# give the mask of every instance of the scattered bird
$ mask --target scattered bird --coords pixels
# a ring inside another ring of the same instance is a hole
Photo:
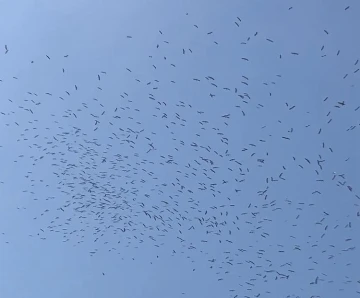
[[[154,38],[146,42],[142,53],[132,46],[139,36],[126,43],[136,56],[138,63],[134,63],[120,51],[113,65],[123,65],[121,69],[89,70],[72,58],[32,65],[27,73],[18,74],[23,65],[12,65],[11,59],[15,52],[3,58],[13,69],[2,74],[0,92],[4,93],[0,117],[1,131],[5,137],[0,144],[2,167],[9,170],[9,177],[0,174],[0,190],[2,194],[14,194],[14,209],[29,225],[31,241],[62,241],[65,245],[82,247],[94,259],[100,254],[136,260],[135,252],[143,250],[146,264],[153,265],[163,259],[179,258],[190,265],[188,273],[194,275],[205,267],[214,274],[214,280],[221,287],[229,287],[223,297],[315,297],[326,287],[340,297],[357,297],[356,286],[360,283],[356,275],[360,196],[355,175],[359,158],[356,142],[359,138],[359,104],[351,97],[357,87],[358,59],[348,52],[344,61],[343,43],[329,50],[337,42],[319,20],[311,24],[324,40],[314,46],[312,39],[305,35],[276,35],[276,42],[265,31],[248,20],[251,16],[237,17],[219,26],[202,21],[194,16],[182,13],[179,21],[187,37],[179,37],[170,27],[163,31],[147,29]],[[280,12],[290,17],[288,27],[298,8],[285,6]],[[15,245],[5,231],[0,237],[0,245]],[[343,67],[329,79],[325,76],[327,69],[338,69],[340,62]],[[206,54],[207,67],[199,68],[201,56]],[[106,58],[97,58],[96,67],[104,67]],[[45,62],[58,53],[50,53],[38,59]],[[52,73],[59,74],[59,80],[49,83]],[[301,42],[298,49],[290,38]],[[340,21],[337,30],[342,33],[343,26]],[[341,6],[336,13],[345,14]],[[317,87],[312,94],[311,84]],[[110,276],[99,270],[106,279]],[[3,200],[12,199],[2,195]]]

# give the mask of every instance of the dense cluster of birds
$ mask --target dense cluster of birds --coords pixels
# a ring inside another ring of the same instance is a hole
[[[253,74],[239,73],[236,84],[225,85],[227,75],[219,72],[205,74],[200,70],[186,70],[188,58],[201,48],[178,47],[175,36],[161,29],[148,57],[148,66],[125,65],[116,74],[104,68],[77,82],[72,73],[76,60],[71,54],[44,53],[42,57],[29,61],[30,69],[41,65],[37,70],[60,79],[52,87],[41,86],[41,78],[36,86],[30,87],[29,78],[20,75],[1,77],[0,88],[14,94],[0,110],[1,130],[10,130],[14,143],[1,144],[0,150],[13,145],[15,179],[25,178],[27,184],[21,190],[28,202],[18,210],[26,210],[33,203],[40,212],[31,219],[33,225],[39,227],[29,237],[45,240],[53,234],[72,245],[92,242],[93,249],[87,253],[95,256],[101,249],[121,256],[123,247],[135,248],[146,242],[157,247],[165,247],[170,255],[183,254],[192,262],[194,272],[198,262],[205,261],[221,283],[227,279],[235,280],[229,297],[279,297],[269,284],[294,280],[297,288],[286,297],[321,297],[321,288],[333,287],[338,296],[351,284],[351,297],[360,297],[360,275],[355,279],[351,262],[356,256],[356,238],[360,217],[360,195],[355,177],[349,177],[347,171],[353,165],[357,166],[359,156],[349,143],[338,143],[339,136],[358,137],[360,104],[346,96],[339,98],[330,94],[315,97],[313,107],[302,101],[282,97],[286,75],[276,72],[264,82]],[[207,47],[221,47],[215,31],[203,29],[201,25],[188,23],[186,14],[183,21],[209,41]],[[263,48],[276,42],[272,38],[255,31],[241,42],[242,47],[256,41]],[[346,74],[339,75],[339,80],[348,80],[359,75],[359,60],[355,57]],[[326,52],[325,44],[315,51],[318,59],[335,59],[342,51]],[[301,57],[301,52],[275,53],[275,59],[288,61]],[[233,20],[233,27],[240,30],[245,21],[238,17]],[[239,55],[239,63],[251,63],[252,58]],[[5,45],[4,53],[8,59],[12,54],[11,45]],[[130,88],[115,81],[120,78],[132,82]],[[129,44],[137,36],[127,35],[123,40]],[[341,270],[348,273],[344,276],[337,275]],[[19,94],[24,88],[29,88],[25,94]],[[3,178],[0,187],[7,188]],[[347,89],[356,88],[352,83]]]

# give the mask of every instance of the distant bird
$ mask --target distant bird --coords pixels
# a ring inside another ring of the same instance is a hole
[[[336,22],[336,32],[344,37],[341,42],[324,30],[327,19],[339,19],[345,6],[330,11],[321,3],[326,18],[317,18],[303,10],[286,6],[277,11],[277,24],[267,23],[264,29],[262,10],[255,10],[242,19],[222,9],[219,1],[212,14],[213,23],[195,16],[176,15],[164,32],[150,26],[140,27],[135,43],[128,41],[126,47],[133,57],[120,53],[111,56],[111,70],[101,71],[109,62],[108,52],[87,53],[90,67],[73,58],[57,63],[40,63],[32,67],[13,51],[4,64],[0,90],[4,93],[0,112],[0,133],[5,136],[0,142],[1,164],[11,175],[0,175],[1,201],[17,205],[2,230],[29,219],[27,237],[41,249],[45,240],[62,241],[68,249],[82,245],[92,257],[99,253],[114,258],[134,260],[145,249],[141,257],[145,263],[154,264],[165,257],[167,262],[189,262],[187,269],[192,279],[206,277],[194,274],[204,266],[220,284],[216,288],[220,297],[283,297],[287,286],[292,291],[287,297],[311,297],[327,286],[333,292],[341,292],[340,297],[356,297],[354,285],[360,283],[354,269],[358,251],[357,242],[360,194],[355,184],[359,153],[356,146],[349,146],[360,132],[360,107],[356,97],[358,62],[357,54],[346,49],[351,43],[346,22]],[[325,40],[314,46],[312,38],[298,33],[294,44],[291,30],[275,31],[290,25],[286,21],[294,13],[311,21],[301,23],[304,28],[319,33]],[[21,239],[22,234],[10,229],[0,233],[0,244],[17,245],[6,240]],[[337,69],[342,59],[340,49],[348,56],[342,70],[327,77],[328,69]],[[270,32],[279,37],[277,42],[268,38]],[[331,271],[340,273],[342,280],[335,279]],[[152,15],[156,9],[148,5],[148,14]],[[181,36],[177,34],[179,28],[185,30]],[[341,211],[335,208],[341,200]],[[80,45],[84,53],[87,45]],[[215,34],[221,39],[214,41]]]

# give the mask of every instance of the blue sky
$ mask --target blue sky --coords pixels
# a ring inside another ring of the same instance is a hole
[[[181,1],[65,1],[0,1],[0,34],[5,53],[0,54],[1,132],[0,211],[0,296],[5,297],[210,297],[360,297],[358,248],[360,211],[359,172],[359,56],[360,44],[357,39],[359,4],[355,1],[301,1]]]

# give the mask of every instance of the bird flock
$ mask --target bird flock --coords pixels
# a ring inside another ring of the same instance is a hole
[[[127,257],[123,250],[141,249],[142,245],[151,245],[160,251],[156,257],[179,255],[191,263],[194,272],[200,262],[213,272],[216,282],[231,285],[222,297],[324,297],[323,290],[330,288],[335,297],[360,297],[360,280],[358,256],[360,210],[359,173],[359,157],[360,103],[358,99],[359,60],[332,39],[332,31],[327,28],[315,28],[322,38],[298,50],[279,36],[275,38],[260,28],[249,27],[246,16],[234,16],[221,28],[205,26],[189,11],[178,18],[184,30],[197,39],[179,42],[173,28],[159,28],[149,46],[145,45],[138,64],[131,63],[118,52],[119,65],[100,68],[96,71],[78,63],[78,57],[70,52],[41,53],[25,62],[11,73],[1,74],[0,89],[2,96],[0,121],[3,138],[0,147],[2,162],[9,167],[0,177],[0,191],[15,186],[10,181],[16,181],[17,211],[28,220],[33,232],[25,236],[41,242],[51,238],[70,246],[93,247],[87,253],[94,257],[101,251],[113,258]],[[18,59],[11,44],[4,45],[3,60],[14,61]],[[129,34],[119,38],[131,50],[137,34]],[[0,245],[12,245],[3,227]],[[352,12],[351,6],[344,5],[339,14]],[[284,295],[280,290],[291,283],[291,291]],[[297,10],[295,6],[286,9],[286,14]],[[107,272],[100,272],[101,278],[107,278]]]

